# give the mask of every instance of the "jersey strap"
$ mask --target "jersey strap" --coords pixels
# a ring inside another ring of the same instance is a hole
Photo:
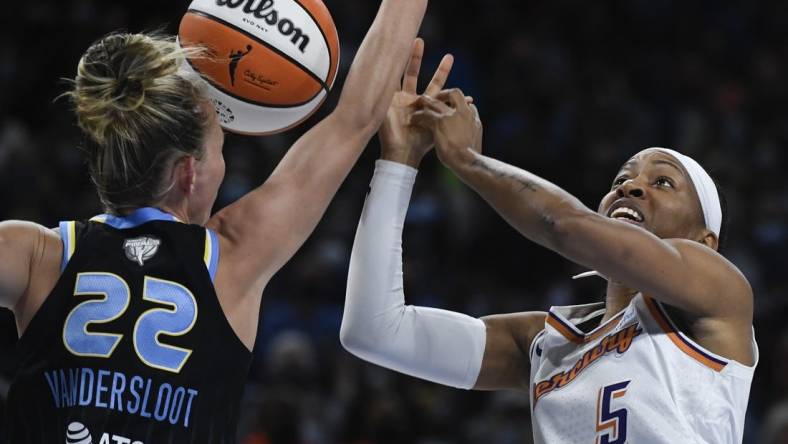
[[[204,255],[204,261],[209,273],[212,282],[214,281],[217,268],[218,268],[219,252],[219,245],[218,238],[215,232],[210,229],[206,229]]]
[[[64,221],[59,223],[60,233],[63,244],[63,252],[61,264],[61,273],[66,267],[68,262],[73,255],[75,250],[76,234],[76,221]]]
[[[543,336],[547,333],[547,329],[542,329],[534,338],[530,346],[529,354],[529,358],[533,361],[532,357],[533,357],[535,352],[537,357],[541,357],[542,353],[542,349],[538,342],[542,340]]]

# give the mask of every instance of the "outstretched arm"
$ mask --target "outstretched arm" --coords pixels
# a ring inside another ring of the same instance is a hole
[[[346,81],[337,108],[296,142],[264,184],[214,216],[207,225],[219,232],[222,249],[220,268],[225,267],[227,279],[258,295],[270,277],[289,260],[312,232],[324,213],[330,201],[382,121],[408,59],[408,55],[426,9],[427,0],[383,0],[376,18],[359,49]]]
[[[644,229],[597,214],[564,190],[533,174],[481,154],[481,126],[476,109],[464,103],[462,91],[454,90],[430,102],[413,118],[433,130],[441,159],[465,182],[473,188],[511,225],[526,237],[577,263],[598,271],[611,279],[697,316],[730,319],[744,328],[745,333],[750,327],[752,311],[752,293],[746,280],[737,268],[716,252],[696,242],[680,239],[661,239]]]

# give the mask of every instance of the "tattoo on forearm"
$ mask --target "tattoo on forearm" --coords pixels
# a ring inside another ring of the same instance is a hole
[[[475,159],[472,163],[472,167],[476,167],[491,173],[499,178],[510,179],[514,180],[520,187],[518,191],[521,192],[527,190],[532,192],[536,192],[540,190],[540,187],[532,181],[522,178],[517,175],[492,166],[480,159]]]

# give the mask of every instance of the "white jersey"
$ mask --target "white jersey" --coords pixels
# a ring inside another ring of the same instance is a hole
[[[677,330],[660,303],[638,294],[626,309],[602,325],[587,333],[582,332],[577,326],[601,317],[605,312],[603,303],[552,308],[546,319],[545,328],[533,341],[530,352],[531,364],[530,387],[534,436],[536,444],[606,444],[707,443],[712,444],[741,443],[750,387],[755,366],[749,367],[709,352]],[[757,365],[757,346],[753,337],[753,345]]]

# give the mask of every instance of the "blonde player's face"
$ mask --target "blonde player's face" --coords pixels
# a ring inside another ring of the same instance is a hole
[[[706,224],[695,188],[683,166],[673,157],[659,150],[647,149],[633,156],[621,169],[614,179],[610,192],[603,198],[598,211],[602,215],[639,226],[664,239],[679,238],[696,240],[701,238]],[[621,211],[618,207],[624,207],[630,209]]]
[[[195,163],[196,175],[193,194],[190,200],[189,218],[191,222],[202,225],[206,223],[210,217],[210,213],[217,196],[219,188],[224,178],[225,172],[225,164],[223,155],[224,133],[220,125],[214,109],[210,103],[205,103],[204,110],[209,120],[205,140],[205,156]]]

